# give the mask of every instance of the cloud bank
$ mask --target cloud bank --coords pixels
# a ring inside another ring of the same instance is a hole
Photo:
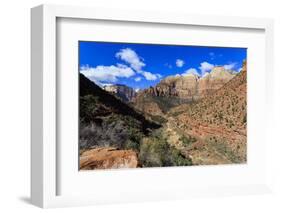
[[[214,67],[216,65],[207,62],[205,61],[201,63],[199,68],[201,71],[201,75],[203,76],[206,72],[210,72]]]
[[[80,72],[93,81],[97,83],[102,82],[111,82],[113,83],[117,81],[119,77],[120,78],[129,78],[135,75],[135,72],[129,67],[125,65],[119,64],[116,65],[118,66],[113,65],[109,66],[106,66],[100,65],[96,67],[83,66],[80,68]]]
[[[135,51],[129,48],[125,48],[116,53],[115,57],[128,64],[117,63],[116,65],[105,66],[103,65],[99,65],[95,67],[91,67],[87,65],[80,67],[80,72],[90,79],[98,84],[105,82],[112,83],[117,82],[119,78],[129,78],[138,74],[142,75],[145,79],[149,81],[153,81],[163,77],[159,74],[154,74],[150,72],[142,70],[146,65],[141,57],[137,55]],[[141,81],[142,77],[137,77],[134,79],[136,82]]]
[[[140,72],[145,65],[146,64],[142,61],[144,60],[140,58],[135,51],[129,48],[124,48],[126,49],[121,49],[120,51],[115,54],[116,58],[120,59],[124,61],[130,65],[133,69]]]
[[[143,75],[146,80],[151,81],[157,80],[157,79],[161,77],[161,75],[159,74],[154,74],[150,72],[142,70],[144,69],[142,68],[146,66],[145,62],[144,64],[144,59],[143,59],[133,50],[129,48],[121,49],[121,50],[115,54],[115,57],[124,61],[125,62],[133,69],[139,74]]]

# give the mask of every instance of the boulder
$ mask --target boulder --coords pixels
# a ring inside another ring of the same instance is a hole
[[[132,150],[117,150],[116,148],[110,147],[103,147],[101,148],[96,148],[85,151],[80,155],[80,170],[85,170],[104,169],[108,169],[129,168],[136,168],[138,164],[138,160],[136,152]]]

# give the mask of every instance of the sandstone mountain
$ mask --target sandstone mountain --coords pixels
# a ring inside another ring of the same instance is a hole
[[[244,126],[246,121],[246,106],[247,102],[246,97],[247,97],[246,92],[247,87],[246,86],[247,82],[246,79],[247,73],[246,62],[244,62],[243,67],[241,72],[222,87],[216,91],[210,96],[208,96],[200,100],[200,101],[189,104],[184,104],[180,106],[176,107],[169,112],[172,113],[182,113],[180,112],[188,113],[193,119],[200,120],[209,124],[224,125],[230,128],[234,128],[235,123],[235,128],[239,128]]]
[[[201,78],[199,79],[198,84],[198,93],[201,98],[211,94],[215,91],[220,88],[224,85],[235,76],[235,73],[234,72],[230,70],[226,70],[225,68],[220,66],[221,67],[214,67],[210,73],[205,73],[205,75]]]
[[[153,112],[159,114],[165,112],[171,108],[184,103],[189,103],[198,100],[211,94],[220,88],[235,76],[234,72],[230,70],[226,70],[223,66],[217,66],[212,69],[210,73],[206,73],[204,76],[200,77],[192,73],[182,76],[179,75],[167,77],[159,82],[156,86],[140,91],[137,95],[133,100],[136,108],[145,112],[149,113]]]
[[[247,74],[246,62],[244,62],[242,71],[239,73],[222,87],[210,95],[196,102],[189,104],[184,104],[174,108],[169,111],[168,116],[174,127],[178,128],[186,135],[196,138],[196,142],[191,145],[187,148],[189,155],[193,160],[193,164],[209,164],[246,162],[246,139],[247,117],[247,92],[246,94],[247,84],[246,78]]]
[[[119,84],[116,84],[112,85],[107,85],[103,86],[103,89],[110,93],[114,94],[115,96],[119,98],[123,101],[126,102],[130,102],[136,95],[136,93],[134,89],[125,85]]]
[[[184,99],[196,100],[218,89],[235,76],[232,71],[224,69],[226,68],[220,66],[214,67],[210,73],[207,73],[201,78],[195,74],[191,73],[183,76],[170,76],[164,79],[158,84],[154,87],[150,87],[150,88],[144,91],[144,93],[149,94],[156,96],[175,96]]]

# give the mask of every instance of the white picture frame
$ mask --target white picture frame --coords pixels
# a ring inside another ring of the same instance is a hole
[[[130,194],[122,196],[115,192],[106,199],[103,197],[84,195],[58,195],[58,175],[59,173],[57,163],[58,156],[56,140],[57,142],[57,90],[59,82],[56,77],[57,63],[57,22],[58,18],[72,19],[103,20],[125,22],[146,23],[150,23],[162,25],[170,25],[213,27],[233,29],[255,29],[264,31],[265,37],[264,41],[265,43],[265,64],[264,73],[266,77],[263,81],[266,85],[265,89],[266,101],[265,105],[267,114],[265,120],[266,130],[264,136],[265,140],[264,145],[270,146],[270,139],[269,135],[272,116],[272,98],[270,91],[273,87],[272,83],[273,75],[273,21],[269,19],[246,18],[236,17],[224,17],[166,13],[158,13],[143,11],[127,11],[107,9],[66,6],[42,5],[31,9],[31,51],[32,61],[31,80],[32,84],[31,93],[32,100],[31,107],[31,194],[31,200],[33,204],[44,208],[51,207],[86,205],[105,203],[130,202],[138,202],[146,200],[154,200],[177,199],[192,197],[205,196],[243,194],[259,193],[270,192],[271,185],[270,180],[271,175],[270,170],[270,161],[267,161],[270,152],[263,156],[266,164],[259,172],[264,172],[265,178],[258,183],[251,184],[247,183],[238,185],[227,185],[204,187],[200,187],[200,184],[195,182],[193,188],[183,188],[182,190],[171,186],[164,190],[156,190],[150,195],[140,194],[136,195]],[[146,170],[146,174],[153,170]]]

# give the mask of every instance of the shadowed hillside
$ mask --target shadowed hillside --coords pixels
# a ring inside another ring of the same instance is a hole
[[[84,75],[80,74],[80,147],[82,149],[96,146],[111,145],[118,148],[126,148],[128,147],[137,149],[139,145],[139,138],[148,133],[153,129],[161,127],[159,125],[150,121],[146,120],[144,116],[137,112],[131,107],[107,92],[85,77]]]

